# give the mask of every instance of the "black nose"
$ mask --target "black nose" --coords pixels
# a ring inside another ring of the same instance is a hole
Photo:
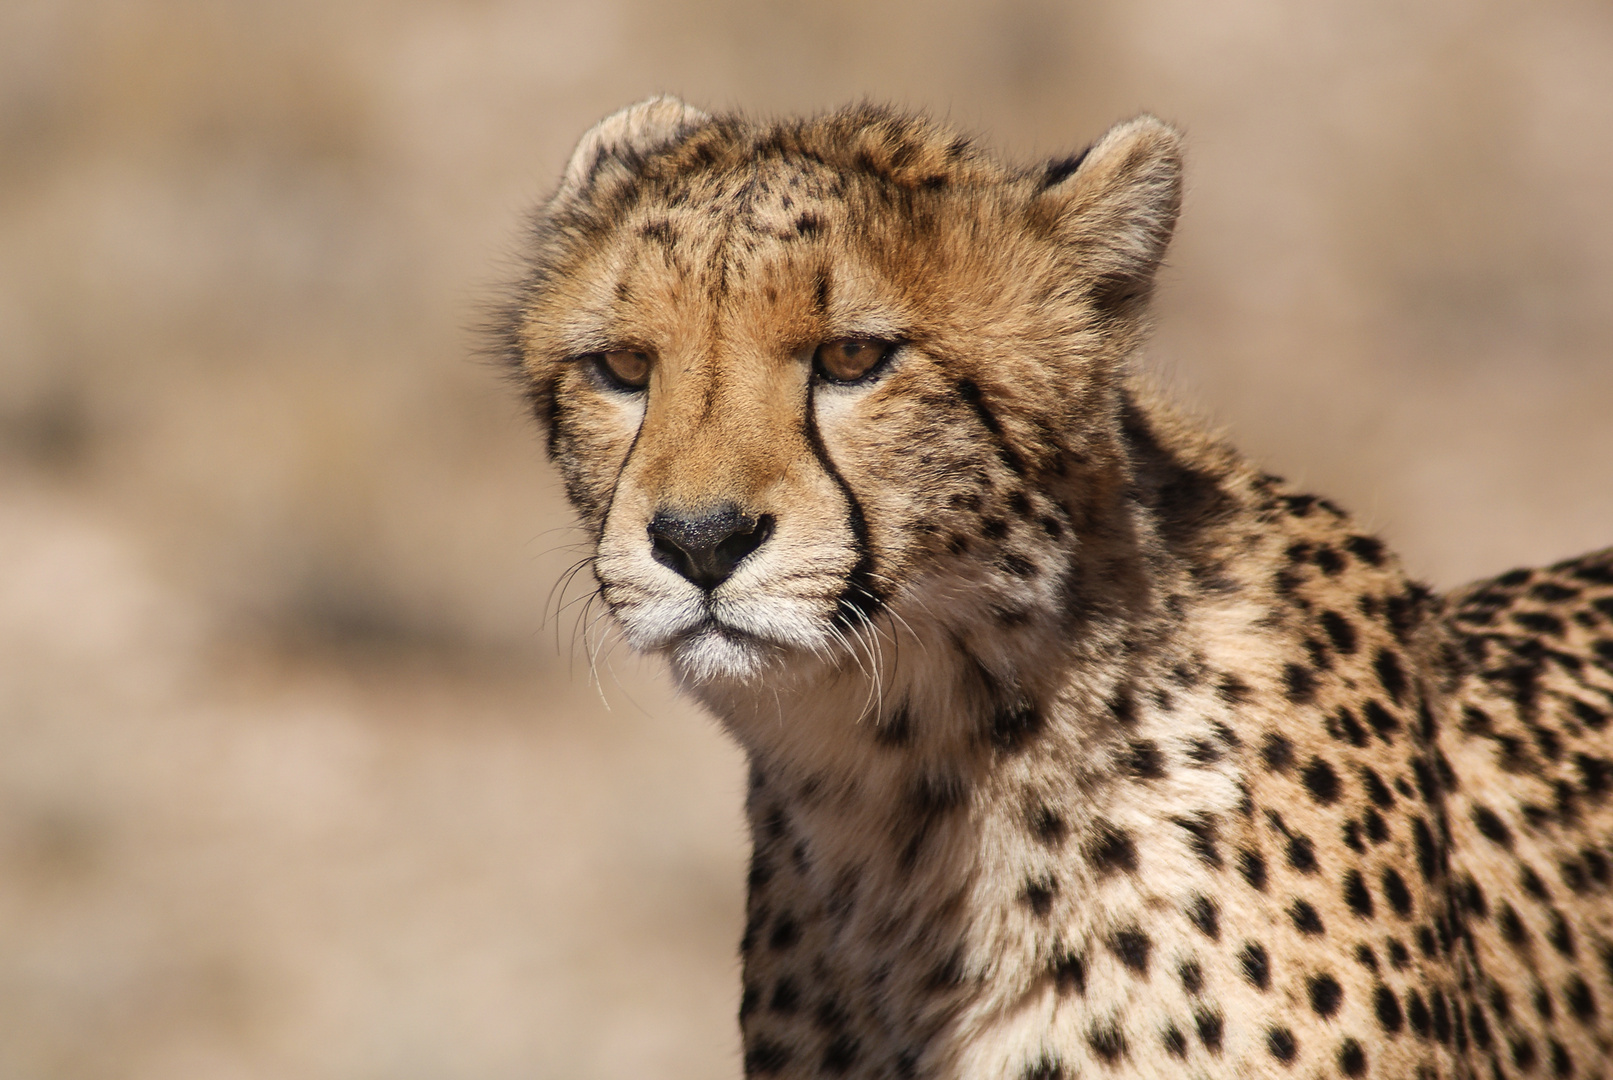
[[[714,589],[730,576],[739,563],[764,543],[772,533],[774,519],[769,515],[754,516],[742,514],[733,503],[693,515],[670,511],[659,511],[648,525],[654,559],[705,590]]]

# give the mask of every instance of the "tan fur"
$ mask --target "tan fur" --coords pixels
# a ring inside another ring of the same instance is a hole
[[[1391,557],[1337,508],[1261,474],[1130,381],[1125,364],[1144,334],[1146,301],[1180,204],[1179,138],[1150,117],[1117,126],[1081,158],[1010,169],[929,121],[869,107],[771,126],[704,114],[662,97],[616,114],[587,134],[533,228],[530,274],[511,307],[506,341],[595,550],[599,594],[632,645],[667,656],[686,689],[710,707],[751,758],[752,863],[742,1011],[747,1075],[1046,1079],[1084,1075],[1598,1076],[1613,1039],[1613,970],[1606,721],[1613,710],[1613,553],[1441,601],[1405,579]],[[895,343],[888,364],[843,386],[814,371],[814,349],[842,338]],[[668,544],[678,528],[740,544],[717,578],[701,579]],[[646,390],[613,384],[596,356],[617,349],[651,357]]]

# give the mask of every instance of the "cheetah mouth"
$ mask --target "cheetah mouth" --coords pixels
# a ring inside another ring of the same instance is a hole
[[[722,678],[748,680],[757,676],[787,651],[787,645],[734,625],[709,612],[701,621],[675,635],[665,647],[675,668],[683,678],[698,682],[707,682]]]

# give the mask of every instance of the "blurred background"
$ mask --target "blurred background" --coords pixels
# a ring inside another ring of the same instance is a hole
[[[0,7],[0,1078],[408,1080],[737,1076],[736,961],[744,857],[739,756],[648,667],[607,648],[592,679],[575,607],[545,598],[579,552],[555,483],[509,387],[473,353],[486,302],[509,275],[522,213],[552,185],[576,136],[607,111],[657,91],[769,115],[873,98],[932,111],[1022,159],[1067,152],[1142,109],[1184,125],[1191,145],[1185,218],[1164,281],[1149,365],[1267,466],[1337,498],[1389,537],[1415,572],[1440,586],[1613,543],[1613,9],[1603,0],[1131,0],[1121,2],[656,0],[9,0]]]

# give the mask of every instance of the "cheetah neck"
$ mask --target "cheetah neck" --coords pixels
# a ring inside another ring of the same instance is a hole
[[[1215,898],[1247,801],[1237,757],[1247,685],[1215,673],[1244,669],[1259,645],[1263,609],[1232,596],[1186,608],[1111,616],[1074,643],[1016,642],[1020,663],[1004,663],[1002,650],[951,632],[899,642],[900,659],[877,682],[858,667],[743,700],[708,700],[747,751],[751,767],[747,808],[754,845],[745,938],[746,1010],[775,1010],[818,984],[866,988],[854,1011],[891,1046],[923,1047],[938,1075],[995,1075],[996,1063],[960,1058],[941,1068],[946,1055],[989,1055],[1006,1042],[979,1037],[981,1030],[1044,1028],[1060,994],[1079,982],[1086,1028],[1099,1028],[1136,993],[1135,976],[1176,948],[1169,935],[1143,932],[1160,910],[1193,912],[1190,922],[1217,929]]]

